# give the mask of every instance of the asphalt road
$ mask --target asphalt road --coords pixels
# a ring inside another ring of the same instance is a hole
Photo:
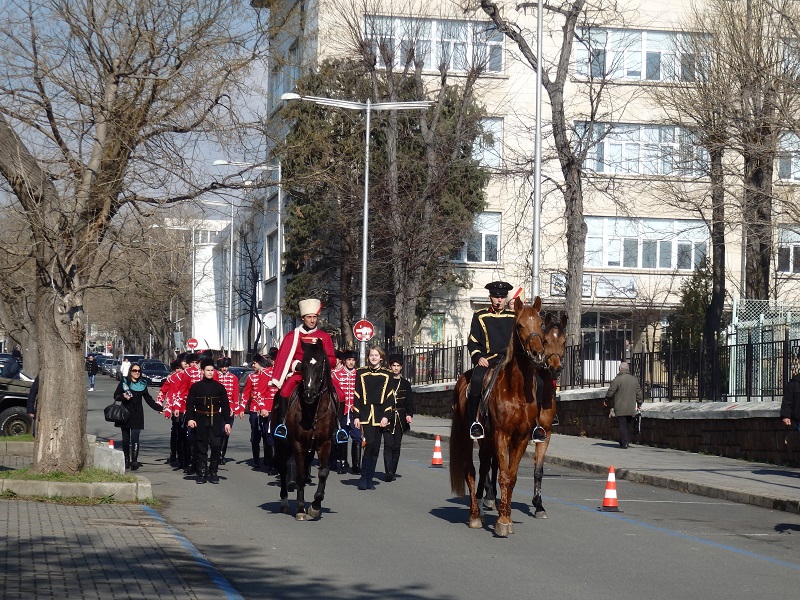
[[[618,480],[617,485],[621,513],[598,512],[605,490],[605,477],[547,466],[543,490],[549,519],[532,519],[532,464],[524,463],[513,502],[514,535],[502,540],[492,536],[493,512],[482,531],[467,528],[467,502],[450,493],[445,446],[445,469],[431,469],[432,443],[428,440],[405,437],[398,480],[389,484],[378,480],[376,491],[358,491],[355,476],[331,475],[320,520],[302,523],[279,513],[279,495],[273,478],[249,467],[249,427],[246,420],[236,422],[227,455],[236,459],[220,469],[221,485],[199,485],[166,465],[169,424],[162,416],[147,409],[140,460],[145,463],[140,472],[152,481],[154,494],[166,503],[162,515],[188,538],[245,598],[321,599],[336,598],[355,600],[379,597],[410,599],[488,598],[653,599],[698,598],[721,599],[794,597],[800,575],[800,516],[726,502]],[[88,431],[105,439],[119,432],[102,420],[102,409],[109,401],[116,382],[102,376],[89,398]]]

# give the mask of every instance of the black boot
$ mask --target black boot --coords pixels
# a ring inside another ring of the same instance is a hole
[[[270,475],[275,475],[278,471],[276,461],[276,449],[274,445],[267,444],[265,447],[265,451],[264,464],[267,469],[267,473]]]
[[[353,440],[351,448],[351,454],[352,466],[351,473],[355,475],[361,475],[361,469],[362,445],[360,440]]]
[[[138,462],[139,446],[139,442],[135,442],[132,444],[131,455],[131,459],[130,464],[131,470],[138,470],[142,465]]]
[[[125,470],[130,470],[131,466],[130,451],[130,445],[122,443],[122,448],[124,455],[125,466]]]
[[[223,435],[223,438],[221,448],[221,453],[220,464],[226,464],[226,459],[225,457],[228,445],[229,437],[228,435]]]
[[[482,439],[485,436],[483,427],[476,417],[480,400],[480,396],[476,396],[471,394],[467,398],[467,407],[466,420],[472,423],[470,427],[470,438],[474,440]]]
[[[364,458],[362,465],[362,474],[358,486],[359,490],[376,490],[373,481],[374,474],[377,463],[377,457]]]
[[[260,442],[251,442],[251,446],[253,459],[253,469],[256,470],[259,468],[260,462],[259,464],[260,456]]]
[[[347,463],[346,459],[347,449],[347,444],[337,444],[335,448],[338,456],[337,467],[337,473],[341,475],[347,473]]]

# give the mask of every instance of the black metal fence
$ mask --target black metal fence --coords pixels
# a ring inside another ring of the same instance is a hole
[[[640,379],[645,397],[663,401],[742,401],[782,399],[784,384],[790,376],[800,371],[800,339],[787,339],[775,341],[759,341],[758,337],[740,334],[734,337],[688,346],[667,341],[655,343],[651,349],[633,349],[622,340],[602,341],[567,347],[559,383],[562,389],[601,387],[608,385],[618,373],[619,365],[623,360],[630,363],[632,373]],[[465,344],[458,339],[443,343],[405,347],[389,342],[382,345],[388,352],[401,354],[404,358],[404,375],[414,384],[452,382],[471,365]]]

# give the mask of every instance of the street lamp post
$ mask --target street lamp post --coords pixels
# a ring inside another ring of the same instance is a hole
[[[282,263],[281,259],[282,237],[282,169],[280,161],[276,166],[262,165],[240,161],[234,161],[219,159],[213,162],[213,166],[230,166],[263,171],[277,172],[278,203],[277,220],[277,238],[276,242],[278,255],[276,285],[276,314],[278,341],[282,338],[283,329],[282,324]],[[233,203],[231,203],[231,231],[229,275],[229,291],[228,304],[229,326],[228,338],[229,350],[229,358],[231,355],[233,323],[233,232],[234,222]]]
[[[284,101],[302,100],[312,102],[319,105],[335,107],[353,110],[365,111],[366,122],[365,133],[365,154],[362,247],[361,320],[367,319],[367,267],[368,245],[369,191],[370,141],[371,111],[420,110],[426,109],[434,103],[433,101],[405,101],[372,103],[368,98],[366,102],[358,102],[311,96],[304,96],[294,93],[284,93],[280,99]],[[366,364],[366,342],[360,342],[359,346],[361,359]]]

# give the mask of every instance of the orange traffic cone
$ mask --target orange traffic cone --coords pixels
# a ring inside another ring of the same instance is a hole
[[[435,442],[432,460],[431,467],[443,467],[443,460],[442,456],[440,436],[436,435]]]
[[[108,447],[113,450],[114,448],[114,440],[112,439],[111,438],[108,442]]]
[[[615,470],[612,465],[609,469],[608,478],[606,486],[605,494],[602,506],[597,509],[599,510],[609,512],[621,512],[618,506],[617,494],[616,487]]]

